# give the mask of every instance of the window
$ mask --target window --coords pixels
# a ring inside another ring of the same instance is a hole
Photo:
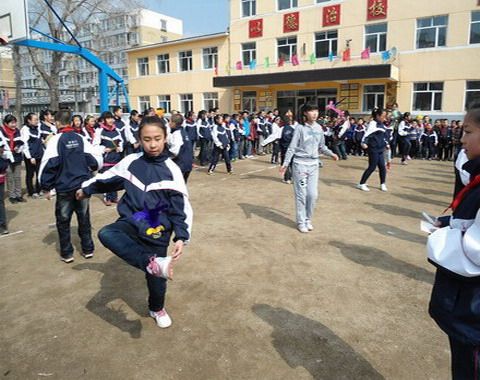
[[[425,18],[417,19],[417,30],[416,49],[446,46],[446,36],[447,32],[448,16],[437,16]]]
[[[368,112],[372,110],[376,107],[383,108],[384,104],[384,99],[385,85],[365,85],[363,93],[363,112]]]
[[[298,6],[298,1],[296,0],[278,0],[278,10],[282,10],[287,9],[294,8]]]
[[[324,58],[329,57],[331,51],[334,55],[338,55],[337,54],[338,34],[336,29],[331,31],[322,32],[318,33],[315,33],[315,53],[317,58]]]
[[[421,83],[414,83],[413,98],[413,111],[441,111],[442,106],[443,82],[423,82]]]
[[[137,59],[137,63],[138,75],[141,76],[148,76],[149,74],[149,62],[147,57],[145,58],[139,58]]]
[[[190,50],[188,51],[183,51],[179,52],[179,71],[191,71],[193,66],[192,63],[192,51]]]
[[[166,32],[167,30],[167,20],[163,19],[160,20],[161,27],[161,31]]]
[[[139,109],[142,112],[147,109],[151,107],[150,101],[150,97],[148,96],[139,96]]]
[[[203,106],[205,110],[208,110],[214,108],[218,108],[218,93],[216,92],[205,92],[207,93],[203,93]]]
[[[252,42],[254,43],[246,43],[242,44],[242,61],[244,66],[246,66],[250,64],[250,62],[256,59],[256,43]]]
[[[365,49],[370,48],[370,52],[373,53],[379,52],[386,51],[387,27],[387,23],[380,23],[382,24],[365,25]]]
[[[242,95],[242,110],[248,111],[251,112],[255,112],[256,110],[256,92],[254,91],[244,91]]]
[[[292,55],[296,54],[297,50],[297,37],[289,37],[285,38],[282,38],[277,40],[277,49],[278,59],[284,59],[285,61],[289,61]]]
[[[471,15],[470,36],[470,44],[473,44],[480,43],[480,11],[473,11]]]
[[[252,16],[256,14],[256,0],[243,0],[241,1],[242,7],[242,17],[247,17]]]
[[[467,109],[474,104],[476,104],[480,103],[480,81],[467,81],[466,84],[466,95],[465,108]]]
[[[158,95],[158,107],[160,107],[164,109],[166,113],[170,113],[171,111],[171,100],[170,95]]]
[[[216,47],[212,47],[208,48],[203,48],[202,54],[203,58],[203,68],[206,69],[212,69],[216,67],[217,67],[218,61],[218,48]]]
[[[180,109],[182,114],[184,114],[188,112],[189,111],[193,111],[193,94],[181,94],[180,97]]]
[[[165,73],[169,73],[170,71],[169,58],[169,54],[162,54],[157,56],[157,65],[158,73],[160,74]]]

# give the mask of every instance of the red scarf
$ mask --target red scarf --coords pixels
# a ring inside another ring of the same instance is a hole
[[[60,133],[73,132],[81,132],[81,127],[79,130],[69,125],[67,125],[63,127],[59,130]]]
[[[15,144],[14,137],[17,130],[16,128],[12,129],[5,125],[3,126],[3,130],[5,134],[9,139],[9,143],[10,149],[13,153]]]
[[[112,131],[116,129],[116,127],[114,123],[112,126],[108,126],[107,124],[103,123],[102,122],[101,127],[104,129],[108,131]]]
[[[473,180],[460,191],[459,191],[457,195],[450,205],[444,212],[444,213],[450,209],[453,211],[457,210],[456,209],[463,200],[468,192],[473,189],[480,185],[480,175],[476,175]]]

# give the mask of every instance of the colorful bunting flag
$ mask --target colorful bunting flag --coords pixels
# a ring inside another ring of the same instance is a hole
[[[283,67],[285,62],[285,59],[282,57],[280,57],[278,61],[278,67]]]
[[[366,49],[361,52],[361,59],[369,59],[370,57],[370,47],[367,47]]]
[[[256,60],[251,60],[249,64],[250,71],[251,70],[252,70],[256,68]]]
[[[215,66],[214,71],[214,75],[217,76],[218,76],[218,66]]]
[[[343,51],[342,60],[345,61],[350,61],[351,57],[350,50],[350,48],[347,48],[347,49]]]
[[[328,57],[329,61],[332,62],[333,62],[334,58],[334,55],[332,51],[330,51]]]
[[[291,61],[292,65],[295,66],[299,65],[300,63],[298,59],[298,57],[295,53],[293,56],[292,54]]]
[[[316,58],[315,53],[312,53],[310,56],[310,64],[315,64],[316,62]]]
[[[391,57],[391,55],[390,50],[385,50],[387,51],[382,52],[382,61],[384,62],[388,61]]]
[[[242,63],[241,61],[237,61],[236,64],[236,69],[238,70],[242,70]]]
[[[270,62],[269,57],[266,57],[264,62],[264,66],[265,68],[269,68],[270,66]]]

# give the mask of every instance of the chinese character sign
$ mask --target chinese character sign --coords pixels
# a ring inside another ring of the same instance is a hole
[[[383,19],[387,17],[387,13],[388,5],[387,0],[368,0],[367,7],[367,19],[368,21],[372,20]]]
[[[263,33],[263,19],[258,19],[254,20],[250,20],[249,23],[249,38],[251,38],[262,37]]]
[[[294,31],[298,31],[299,29],[299,12],[295,12],[293,13],[289,13],[284,15],[284,27],[283,29],[284,33],[292,32]]]
[[[331,6],[325,7],[323,9],[323,27],[327,26],[338,25],[340,24],[340,5],[335,5]]]

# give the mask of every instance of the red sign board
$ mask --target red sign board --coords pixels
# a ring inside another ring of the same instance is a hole
[[[323,8],[323,21],[322,25],[325,27],[326,26],[339,25],[340,23],[340,16],[341,8],[339,3],[338,5],[334,5],[326,7]]]
[[[368,0],[367,5],[367,20],[369,21],[374,20],[383,19],[387,17],[388,5],[388,0]]]
[[[249,23],[249,38],[263,37],[263,19],[257,19],[255,20],[250,20]]]
[[[299,29],[299,12],[295,12],[293,13],[289,13],[284,15],[284,27],[283,29],[284,33],[292,32],[300,30]]]

